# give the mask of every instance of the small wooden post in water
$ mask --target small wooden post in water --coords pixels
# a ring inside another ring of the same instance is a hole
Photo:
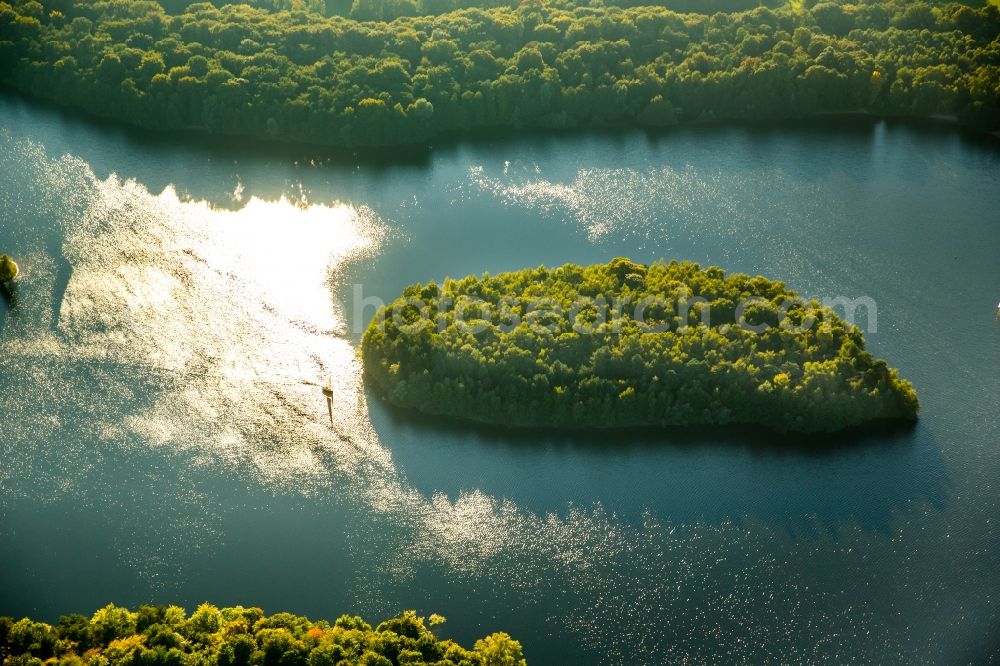
[[[322,392],[326,399],[328,407],[328,411],[331,424],[333,424],[332,403],[333,392],[332,381],[332,374],[331,372],[326,384],[322,388]]]

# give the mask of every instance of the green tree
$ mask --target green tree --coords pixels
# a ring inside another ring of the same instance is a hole
[[[114,640],[132,635],[136,628],[136,616],[127,609],[111,604],[95,612],[91,619],[91,630],[95,640],[101,643],[107,644]]]
[[[0,284],[14,280],[17,276],[19,272],[19,268],[12,258],[7,255],[0,255]]]
[[[521,644],[505,633],[498,632],[476,642],[475,649],[482,657],[484,666],[526,666],[526,662],[523,656]]]

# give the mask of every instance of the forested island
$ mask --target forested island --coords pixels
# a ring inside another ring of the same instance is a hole
[[[915,419],[920,405],[912,385],[865,350],[862,331],[816,301],[805,301],[778,282],[691,263],[658,262],[648,266],[620,258],[605,264],[533,269],[411,286],[375,316],[363,336],[361,350],[366,375],[378,393],[394,405],[434,414],[500,425],[542,427],[686,426],[700,424],[757,424],[781,431],[827,432],[882,419]]]
[[[189,616],[178,606],[142,606],[135,612],[111,604],[89,616],[75,614],[61,617],[55,626],[25,618],[0,617],[0,663],[4,666],[40,666],[44,663],[65,666],[355,666],[525,666],[521,645],[506,634],[498,632],[476,642],[474,649],[466,649],[452,641],[437,638],[427,625],[438,625],[445,619],[433,614],[428,621],[411,611],[373,627],[357,616],[343,615],[332,624],[286,613],[265,616],[260,608],[220,608],[205,603]]]
[[[979,129],[1000,128],[1000,11],[987,0],[942,2],[938,0],[788,0],[253,0],[249,2],[0,0],[0,82],[30,95],[142,127],[163,130],[192,129],[214,133],[343,146],[382,145],[425,142],[445,134],[501,128],[567,128],[613,126],[668,126],[676,123],[736,119],[782,119],[862,111],[885,116],[924,117],[942,115]]]

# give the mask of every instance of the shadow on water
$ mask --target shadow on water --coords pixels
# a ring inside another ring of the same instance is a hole
[[[51,327],[53,331],[58,331],[61,314],[62,306],[66,292],[69,286],[73,271],[73,267],[69,260],[65,257],[60,248],[55,248],[52,255],[56,262],[57,267],[53,289],[53,305]]]
[[[0,331],[2,331],[9,312],[15,308],[17,304],[17,288],[16,284],[0,284]]]
[[[808,154],[818,149],[869,151],[875,143],[878,127],[898,128],[1000,155],[1000,142],[993,136],[934,119],[884,119],[862,115],[834,116],[792,120],[727,122],[685,125],[658,130],[615,127],[554,130],[494,129],[477,133],[458,133],[432,144],[381,148],[343,148],[212,135],[191,131],[155,132],[85,115],[39,100],[28,99],[13,91],[0,91],[0,110],[8,117],[22,118],[57,129],[49,134],[47,149],[52,155],[70,153],[86,161],[101,180],[113,173],[125,173],[155,194],[172,185],[181,197],[207,201],[223,209],[241,206],[230,195],[240,185],[261,198],[274,199],[285,196],[292,200],[309,194],[306,189],[318,179],[326,180],[331,175],[346,176],[361,170],[376,178],[405,172],[426,172],[434,161],[452,158],[470,150],[476,155],[527,154],[542,156],[572,137],[600,140],[605,157],[618,155],[622,164],[630,163],[630,154],[640,145],[667,158],[670,154],[683,155],[685,151],[671,150],[707,139],[731,136],[746,139],[763,158],[778,162],[791,156],[771,153],[773,138],[786,139],[790,131],[801,137],[801,150]],[[157,160],[133,160],[129,156],[156,154]],[[201,159],[201,167],[192,169],[192,157]],[[351,186],[345,182],[343,196],[351,196]],[[220,176],[228,167],[230,184]],[[267,178],[257,178],[256,172],[266,173]]]
[[[913,501],[941,508],[946,491],[942,460],[929,432],[921,424],[883,423],[833,434],[781,434],[757,427],[702,427],[679,429],[629,429],[585,430],[503,429],[426,416],[385,404],[367,392],[372,423],[408,481],[427,496],[441,492],[453,498],[463,491],[480,490],[495,497],[509,499],[535,513],[564,513],[568,503],[585,509],[599,505],[612,510],[619,518],[638,524],[647,513],[669,523],[740,521],[758,519],[781,525],[793,532],[832,530],[842,523],[854,523],[873,531],[888,532],[893,514]]]

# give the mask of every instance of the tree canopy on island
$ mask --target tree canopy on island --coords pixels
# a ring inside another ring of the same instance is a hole
[[[511,426],[599,427],[710,424],[758,424],[782,431],[832,431],[878,419],[915,419],[919,406],[913,386],[865,350],[862,331],[816,301],[804,301],[780,282],[677,262],[644,265],[618,258],[610,263],[583,267],[573,264],[411,286],[372,320],[361,341],[366,375],[380,394],[393,404],[433,414]]]
[[[0,663],[4,666],[40,666],[44,663],[64,666],[525,666],[520,644],[504,633],[495,633],[478,641],[470,651],[451,641],[438,639],[415,612],[410,611],[373,627],[357,616],[342,615],[333,625],[326,621],[311,622],[308,618],[283,612],[267,616],[258,608],[219,608],[205,603],[189,616],[178,606],[141,606],[136,613],[112,604],[95,612],[93,616],[71,615],[61,617],[56,627],[26,618],[0,617]],[[429,624],[436,625],[444,619],[432,614]]]
[[[943,2],[939,0],[776,1],[716,0],[255,0],[251,2],[0,0],[0,81],[32,95],[144,127],[165,130],[192,128],[218,133],[337,145],[383,145],[426,141],[455,131],[513,127],[562,128],[614,125],[664,126],[687,121],[794,118],[825,112],[869,111],[875,114],[923,117],[942,113],[984,130],[1000,128],[1000,11],[985,0]]]

